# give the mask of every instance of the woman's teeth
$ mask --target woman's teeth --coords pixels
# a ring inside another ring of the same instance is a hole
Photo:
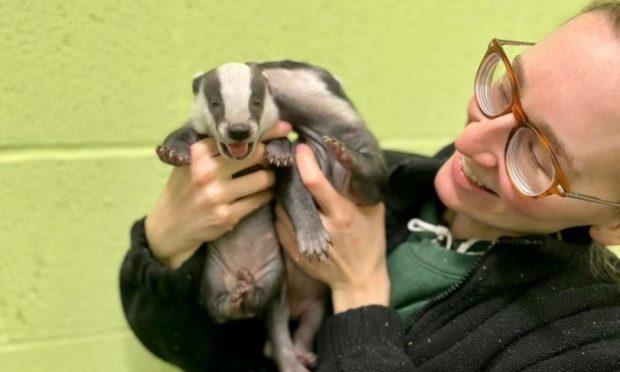
[[[461,168],[461,169],[468,179],[478,186],[485,189],[488,189],[477,177],[473,172],[470,166],[465,157],[462,157],[460,162]]]

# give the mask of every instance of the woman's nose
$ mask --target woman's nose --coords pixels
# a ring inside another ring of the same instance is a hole
[[[468,104],[467,109],[467,120],[466,125],[467,125],[472,122],[477,120],[480,116],[483,116],[482,112],[481,112],[479,107],[475,96],[472,96]]]
[[[512,128],[515,124],[515,120],[512,114],[503,115],[494,119],[487,118],[480,110],[476,102],[475,97],[471,98],[467,112],[467,124],[455,142],[456,150],[471,159],[480,166],[485,167],[492,168],[497,166],[500,159],[503,159],[504,150],[509,133]]]

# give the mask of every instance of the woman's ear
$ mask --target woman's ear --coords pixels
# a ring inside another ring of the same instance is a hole
[[[599,243],[603,245],[620,245],[620,221],[616,221],[608,224],[594,225],[589,228],[589,233],[591,238]]]

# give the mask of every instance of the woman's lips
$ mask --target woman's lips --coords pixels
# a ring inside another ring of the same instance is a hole
[[[469,163],[467,158],[461,155],[459,158],[454,159],[453,170],[454,175],[457,181],[458,181],[468,189],[475,189],[482,190],[486,192],[497,196],[498,194],[490,188],[485,185],[478,177],[473,170]]]

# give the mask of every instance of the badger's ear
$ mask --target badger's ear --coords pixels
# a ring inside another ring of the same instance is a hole
[[[260,72],[262,76],[265,80],[266,84],[266,88],[269,94],[273,94],[273,93],[267,73],[266,72],[261,70]]]
[[[269,80],[268,75],[263,72],[261,73],[264,78],[266,82],[265,87],[266,85],[266,89],[269,95],[273,95],[274,93]]]
[[[272,90],[270,85],[268,76],[265,72],[261,67],[259,63],[251,62],[246,62],[247,65],[251,68],[253,72],[257,72],[262,76],[266,83],[266,88],[269,94],[272,94]]]
[[[268,83],[269,83],[269,79],[267,73],[266,75],[265,71],[261,71],[261,74],[263,77],[267,82]]]
[[[265,77],[265,75],[262,70],[260,64],[255,62],[245,62],[246,65],[250,68],[252,76],[256,75],[254,74],[259,74]]]
[[[200,72],[193,75],[192,88],[194,96],[197,94],[200,88],[200,85],[202,78],[205,74],[205,72]]]

